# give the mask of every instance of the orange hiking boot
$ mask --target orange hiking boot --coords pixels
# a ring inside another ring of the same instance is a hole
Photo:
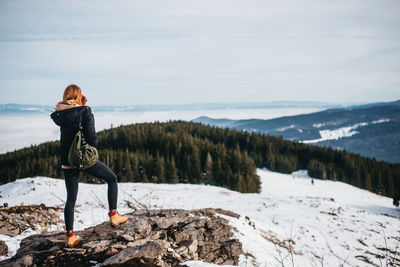
[[[68,231],[66,234],[68,238],[66,244],[67,247],[71,248],[78,244],[81,240],[81,238],[75,234],[75,232],[68,233]]]
[[[108,214],[110,218],[111,225],[114,227],[116,227],[120,224],[124,223],[128,220],[128,216],[123,216],[119,214],[115,209],[113,212],[109,212]]]

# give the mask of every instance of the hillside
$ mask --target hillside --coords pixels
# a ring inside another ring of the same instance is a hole
[[[400,239],[398,230],[400,226],[400,211],[393,206],[390,198],[380,196],[340,182],[317,180],[311,185],[311,179],[303,170],[289,175],[258,169],[257,173],[261,180],[261,192],[257,194],[245,194],[210,185],[125,183],[120,184],[118,207],[122,213],[128,213],[138,209],[184,209],[219,208],[232,211],[240,215],[239,219],[230,216],[218,215],[228,220],[230,225],[236,228],[233,238],[239,238],[244,253],[239,256],[239,266],[292,266],[292,256],[295,266],[337,266],[341,264],[352,266],[375,266],[387,261],[395,266],[400,258],[397,246]],[[38,177],[23,179],[0,186],[2,200],[11,206],[18,205],[24,201],[25,205],[43,203],[48,206],[63,207],[66,195],[64,181],[57,179]],[[76,230],[82,230],[107,220],[106,199],[107,186],[80,183],[77,203]],[[0,235],[0,239],[5,240],[11,251],[10,257],[15,253],[21,238],[42,230],[38,229],[13,238]],[[195,261],[186,261],[188,266],[209,266]],[[63,225],[56,225],[53,230],[62,230]]]
[[[269,169],[289,174],[299,169],[307,169],[311,177],[342,181],[392,198],[397,205],[400,198],[400,164],[390,164],[343,151],[309,145],[254,133],[217,128],[189,122],[175,121],[164,123],[143,123],[124,126],[98,132],[100,159],[113,169],[121,182],[185,183],[217,185],[241,192],[260,192],[260,182],[256,172],[256,167]],[[0,183],[7,183],[19,178],[34,176],[60,177],[59,156],[59,142],[50,142],[0,155]],[[94,177],[84,175],[81,181],[98,182]]]
[[[267,120],[254,119],[242,120],[219,119],[206,117],[200,117],[192,121],[215,126],[266,134],[273,136],[281,136],[286,139],[315,144],[321,146],[330,146],[337,149],[343,149],[369,157],[390,162],[400,162],[400,99],[399,101],[384,103],[374,103],[366,105],[343,108],[330,109],[323,111],[309,114],[290,116]]]

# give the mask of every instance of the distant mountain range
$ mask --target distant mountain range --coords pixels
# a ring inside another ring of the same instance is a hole
[[[268,120],[256,119],[239,120],[221,119],[206,117],[200,117],[193,120],[195,122],[200,122],[205,124],[234,129],[260,133],[275,136],[281,136],[286,139],[315,144],[321,146],[330,146],[336,149],[345,149],[369,157],[374,157],[379,160],[384,160],[390,162],[400,162],[400,100],[392,102],[375,103],[364,105],[341,108],[336,108],[314,113],[301,115],[282,117]]]
[[[345,107],[342,105],[322,102],[296,101],[275,101],[277,102],[254,103],[199,103],[176,105],[143,105],[121,106],[91,106],[94,112],[113,112],[156,111],[179,110],[210,110],[233,109],[250,109],[285,108],[319,108],[324,109]],[[54,106],[44,105],[4,104],[0,104],[0,112],[51,112],[54,108]]]

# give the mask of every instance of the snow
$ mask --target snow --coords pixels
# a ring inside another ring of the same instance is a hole
[[[368,126],[369,124],[373,124],[382,123],[390,121],[389,119],[380,119],[367,123],[369,122],[362,122],[351,126],[343,127],[333,130],[320,130],[319,133],[321,137],[321,138],[317,139],[307,140],[303,140],[300,142],[307,143],[316,143],[329,140],[337,140],[341,138],[350,137],[359,133],[359,132],[355,130],[360,127]],[[314,127],[319,128],[323,126],[323,124],[313,124]]]
[[[389,119],[378,119],[380,120],[376,120],[371,122],[372,124],[376,124],[381,123],[388,122],[391,120]]]
[[[280,128],[277,128],[276,131],[285,131],[289,129],[291,129],[295,127],[295,125],[292,125],[284,127]]]
[[[387,247],[395,251],[400,237],[400,211],[392,205],[391,199],[339,182],[314,179],[314,185],[311,184],[311,179],[304,170],[288,174],[275,173],[265,169],[257,169],[258,174],[262,182],[262,193],[245,194],[219,187],[207,185],[175,184],[120,183],[118,207],[121,213],[132,212],[126,201],[139,202],[152,209],[165,208],[174,208],[193,209],[210,207],[230,210],[242,215],[238,219],[223,215],[219,215],[229,220],[230,224],[236,228],[234,236],[242,242],[245,255],[240,256],[240,266],[282,266],[292,266],[292,258],[295,266],[337,266],[345,262],[352,266],[363,266],[367,264],[355,257],[362,254],[378,265],[380,260],[368,253],[385,254],[379,249]],[[64,181],[59,179],[40,177],[22,179],[0,186],[1,202],[8,202],[9,206],[18,205],[23,201],[25,205],[44,203],[48,206],[58,206],[63,207],[66,196]],[[75,231],[98,224],[107,219],[106,183],[99,185],[80,183],[75,216]],[[33,232],[26,232],[14,238],[0,235],[0,239],[5,240],[10,249],[9,257],[15,253],[21,239]],[[185,262],[190,266],[211,266],[197,261]],[[293,245],[292,253],[279,245]],[[63,224],[54,228],[62,231]]]
[[[325,126],[325,123],[318,123],[311,125],[316,128],[321,128],[319,127]]]

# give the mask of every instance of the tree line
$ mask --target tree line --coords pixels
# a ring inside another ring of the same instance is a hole
[[[129,125],[102,131],[98,133],[99,143],[98,147],[99,159],[111,167],[117,175],[120,182],[186,183],[215,185],[246,193],[260,192],[260,180],[256,172],[256,166],[253,159],[246,152],[241,150],[238,146],[230,150],[222,143],[214,143],[207,139],[193,135],[184,128],[184,122],[170,122],[165,124],[159,123],[148,123]],[[60,166],[60,143],[56,142],[48,142],[0,155],[0,183],[3,184],[19,178],[37,176],[62,177]],[[101,181],[83,172],[81,181],[86,182],[96,183]]]
[[[217,185],[241,192],[260,192],[260,181],[255,169],[265,167],[271,170],[286,173],[290,173],[299,169],[307,169],[310,176],[316,178],[342,181],[373,192],[393,198],[394,204],[398,204],[400,197],[400,165],[379,161],[342,150],[336,150],[329,147],[320,147],[260,134],[233,130],[184,121],[171,121],[167,122],[141,123],[112,128],[98,133],[100,159],[113,169],[121,182],[188,183]],[[59,142],[49,142],[0,155],[0,183],[7,183],[19,178],[37,176],[62,177],[59,158],[60,148]],[[82,175],[82,182],[99,182],[95,178],[88,175]]]

